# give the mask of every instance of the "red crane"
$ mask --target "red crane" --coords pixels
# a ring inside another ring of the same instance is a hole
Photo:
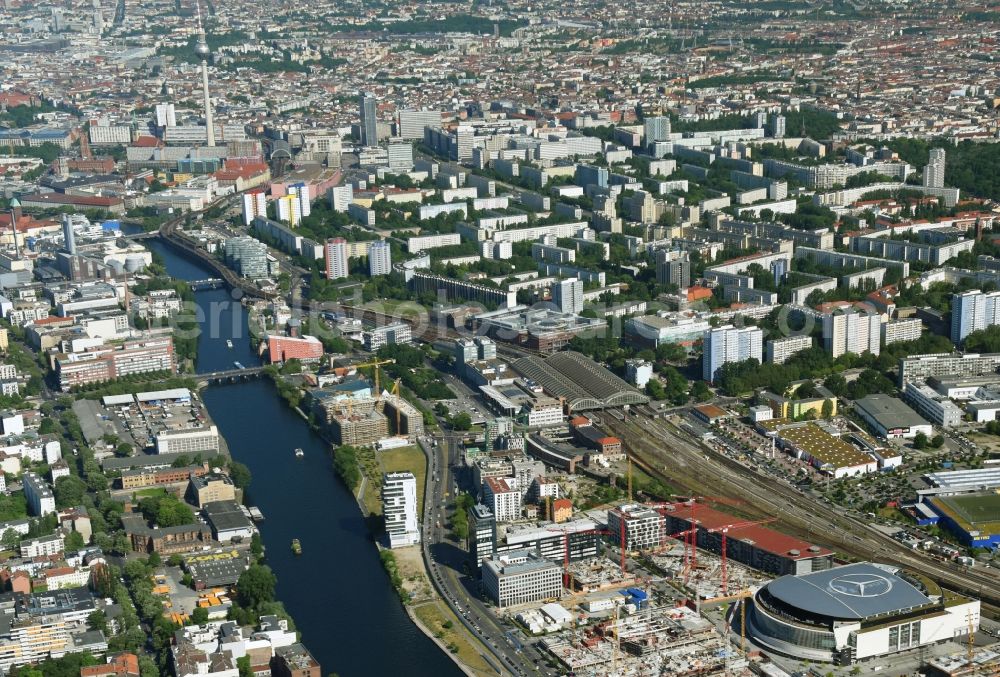
[[[717,533],[721,534],[721,562],[722,584],[722,596],[728,595],[728,570],[727,547],[727,534],[730,529],[738,529],[770,523],[775,521],[779,518],[774,517],[766,519],[753,521],[738,522],[708,529],[706,529],[706,533]]]
[[[570,575],[568,570],[569,560],[569,543],[571,535],[578,535],[582,536],[593,535],[615,536],[613,531],[606,529],[595,529],[580,531],[573,531],[565,529],[550,528],[546,530],[558,533],[563,534],[564,555],[563,578],[563,584],[565,588],[570,589]],[[624,574],[624,557],[622,563],[622,571]]]

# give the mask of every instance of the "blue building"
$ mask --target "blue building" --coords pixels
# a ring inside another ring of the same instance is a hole
[[[1000,494],[988,492],[933,497],[929,502],[930,506],[940,517],[940,524],[958,536],[962,543],[969,547],[996,549],[1000,546]]]
[[[574,182],[578,185],[586,188],[591,185],[595,185],[603,189],[608,187],[610,174],[608,168],[582,164],[576,167],[574,178]]]

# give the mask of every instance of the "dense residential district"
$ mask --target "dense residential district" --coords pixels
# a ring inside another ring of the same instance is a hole
[[[0,0],[0,674],[18,677],[510,676],[879,675],[1000,675],[1000,11],[995,3],[777,0],[504,2],[204,0]]]

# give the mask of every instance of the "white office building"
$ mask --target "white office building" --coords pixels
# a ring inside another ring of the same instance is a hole
[[[496,605],[501,608],[553,598],[561,597],[563,588],[562,581],[562,572],[559,564],[543,558],[529,550],[518,550],[501,555],[487,558],[482,562],[482,578],[484,589]]]
[[[932,388],[924,384],[912,382],[907,382],[904,391],[905,398],[918,413],[928,419],[931,423],[944,427],[953,427],[962,424],[964,414],[961,408],[948,398],[941,395]]]
[[[714,380],[719,370],[726,364],[732,362],[739,362],[753,358],[761,362],[763,351],[763,333],[761,329],[753,327],[736,328],[731,325],[709,329],[703,334],[703,379],[710,382]]]
[[[216,455],[220,449],[220,442],[217,427],[212,425],[207,427],[170,430],[165,430],[157,434],[155,440],[155,449],[157,454],[176,453],[194,454],[203,453],[206,457]]]
[[[365,350],[371,352],[375,352],[385,345],[408,343],[412,341],[412,330],[410,325],[404,322],[399,322],[391,324],[375,327],[369,331],[362,332],[362,342]]]
[[[653,376],[653,365],[645,360],[639,359],[631,359],[626,360],[627,380],[640,388],[644,388]]]
[[[637,550],[644,550],[657,547],[662,544],[666,535],[665,528],[665,519],[663,515],[651,508],[638,504],[630,504],[608,511],[608,530],[615,534],[614,538],[617,543],[624,525],[626,549],[630,551]]]
[[[439,130],[442,126],[442,117],[440,112],[436,111],[412,110],[404,110],[399,112],[398,121],[398,134],[401,138],[411,140],[422,140],[424,137],[424,131],[425,127],[430,127]]]
[[[484,480],[482,487],[483,497],[483,503],[489,507],[498,522],[512,521],[520,518],[521,514],[522,492],[518,489],[515,478],[507,478],[489,477]]]
[[[385,528],[388,535],[390,548],[403,547],[420,543],[416,481],[412,472],[383,473],[382,490],[383,513],[385,521]]]
[[[414,163],[413,158],[413,147],[410,142],[389,142],[387,149],[388,168],[391,173],[405,173],[410,172],[413,168]]]
[[[860,355],[867,351],[874,355],[878,355],[880,351],[881,335],[881,319],[879,315],[859,312],[852,310],[848,312],[827,314],[823,315],[823,330],[824,346],[834,359],[849,352]]]
[[[158,127],[173,127],[177,125],[175,107],[174,103],[164,103],[155,105],[155,111],[156,123]]]

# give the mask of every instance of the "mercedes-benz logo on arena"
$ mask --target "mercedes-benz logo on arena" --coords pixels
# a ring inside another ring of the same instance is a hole
[[[828,584],[831,590],[839,594],[857,597],[874,597],[888,593],[892,588],[892,582],[881,575],[870,573],[862,574],[847,574],[831,580]]]

